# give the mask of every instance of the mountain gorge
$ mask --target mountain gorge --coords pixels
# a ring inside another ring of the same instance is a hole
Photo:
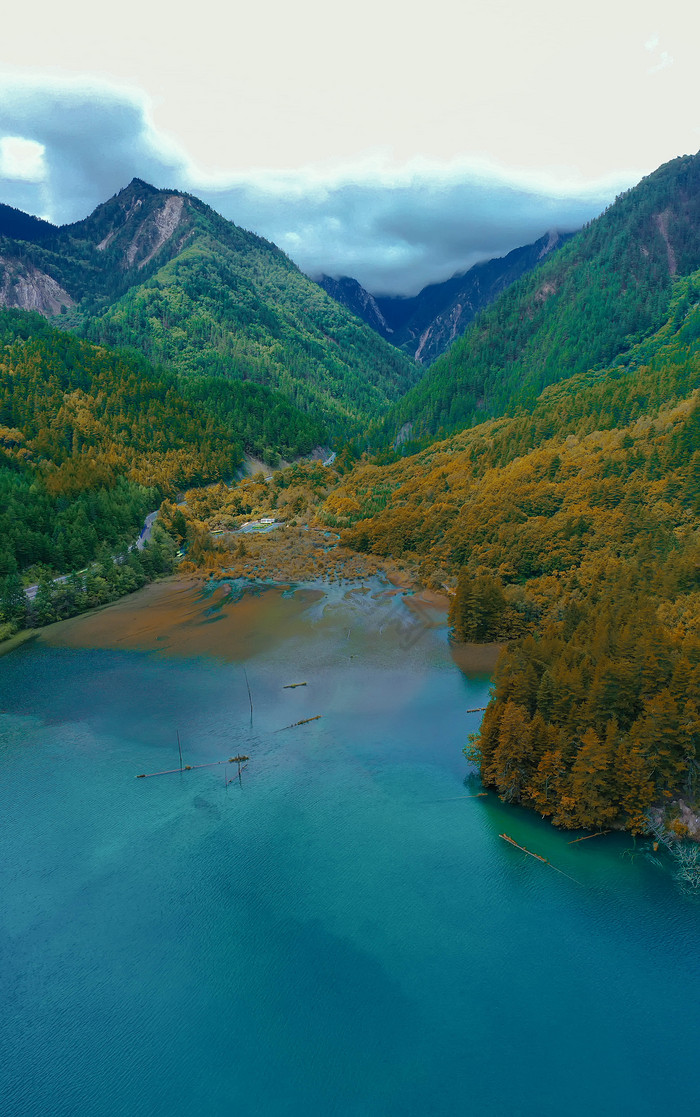
[[[504,257],[479,263],[466,272],[443,282],[428,285],[413,297],[373,296],[351,277],[336,279],[324,275],[318,282],[331,296],[344,305],[384,337],[424,366],[431,364],[465,331],[478,312],[494,301],[498,295],[519,278],[537,266],[569,239],[572,234],[551,231],[532,244],[514,249]]]

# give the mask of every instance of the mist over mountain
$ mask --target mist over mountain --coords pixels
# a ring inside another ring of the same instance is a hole
[[[403,350],[423,365],[429,365],[449,347],[455,339],[461,336],[479,311],[489,304],[512,283],[539,264],[574,235],[552,230],[532,244],[517,248],[503,257],[476,264],[466,272],[443,282],[426,286],[417,296],[373,296],[354,279],[345,276],[339,279],[323,276],[318,282],[332,297],[355,313],[387,340]]]

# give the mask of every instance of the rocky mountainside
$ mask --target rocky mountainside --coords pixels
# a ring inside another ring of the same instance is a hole
[[[420,378],[419,368],[319,289],[276,246],[222,218],[198,199],[175,191],[159,190],[136,178],[127,187],[80,222],[57,228],[10,210],[0,213],[0,305],[37,310],[49,317],[61,312],[63,322],[97,343],[140,350],[152,360],[186,377],[211,376],[253,381],[283,392],[296,406],[323,416],[331,433],[378,416]]]
[[[349,310],[387,340],[397,344],[394,337],[394,330],[389,324],[379,307],[378,300],[355,279],[347,276],[336,279],[324,274],[317,282],[332,298]]]
[[[0,207],[0,305],[36,310],[48,317],[81,304],[82,313],[91,311],[142,278],[142,271],[172,236],[182,215],[185,200],[183,195],[158,191],[135,178],[130,185],[84,220],[66,226],[58,227],[6,206]],[[168,246],[170,256],[183,246],[177,242]]]
[[[466,272],[441,283],[431,284],[412,297],[373,296],[354,279],[347,277],[336,279],[324,275],[318,282],[330,295],[349,309],[384,337],[423,365],[431,364],[463,333],[479,311],[490,304],[504,290],[523,275],[537,266],[567,241],[572,234],[552,230],[532,244],[514,249],[504,257],[479,263]]]

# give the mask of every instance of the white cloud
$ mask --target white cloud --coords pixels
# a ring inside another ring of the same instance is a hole
[[[0,164],[0,200],[61,223],[78,220],[137,176],[159,187],[173,187],[196,194],[225,216],[279,244],[308,274],[352,274],[374,293],[413,294],[423,286],[539,238],[547,229],[572,230],[593,217],[620,191],[640,177],[635,171],[592,184],[557,171],[508,170],[483,159],[442,163],[416,159],[396,167],[385,153],[376,152],[350,164],[315,166],[292,170],[207,175],[192,164],[184,151],[154,128],[148,101],[140,92],[93,81],[21,80],[0,82],[0,136],[21,137],[25,152],[41,152],[42,179],[15,178]]]
[[[45,150],[44,145],[18,136],[5,136],[0,141],[0,175],[31,182],[41,181],[46,176],[46,169],[43,158]]]
[[[445,279],[481,260],[504,254],[519,245],[531,242],[553,227],[563,231],[573,230],[597,214],[629,180],[599,184],[591,188],[537,179],[528,174],[509,174],[501,169],[456,162],[450,166],[409,166],[400,171],[378,165],[352,177],[340,173],[321,180],[318,174],[306,178],[298,172],[237,182],[213,191],[202,186],[198,192],[210,203],[245,226],[256,229],[280,245],[308,274],[351,274],[375,293],[414,293],[427,283]]]
[[[672,65],[674,60],[667,50],[662,50],[658,56],[658,60],[653,65],[647,69],[647,74],[654,74]],[[644,44],[646,50],[654,55],[660,44],[659,34],[653,33]]]
[[[654,74],[672,65],[674,60],[672,56],[665,51],[662,51],[659,57],[659,61],[647,70],[649,74]]]

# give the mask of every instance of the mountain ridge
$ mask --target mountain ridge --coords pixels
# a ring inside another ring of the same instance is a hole
[[[414,436],[433,437],[441,430],[446,433],[521,406],[529,406],[545,386],[584,370],[611,362],[660,325],[669,304],[675,277],[691,274],[700,264],[700,154],[679,157],[665,164],[624,194],[536,269],[515,282],[475,319],[461,338],[431,366],[418,385],[409,391],[383,422],[383,434],[389,441],[405,423],[412,423]]]
[[[158,189],[139,179],[135,179],[78,223],[41,230],[40,243],[0,236],[0,304],[38,311],[49,317],[62,313],[66,324],[94,342],[120,347],[132,347],[183,376],[213,376],[254,381],[281,392],[299,408],[323,415],[332,434],[347,426],[358,427],[380,414],[419,378],[420,369],[322,292],[277,246],[223,218],[201,200],[180,191]]]

